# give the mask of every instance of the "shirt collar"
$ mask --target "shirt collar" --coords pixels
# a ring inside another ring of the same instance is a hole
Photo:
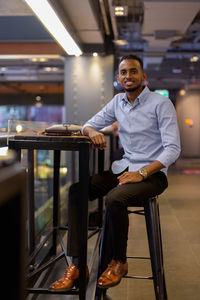
[[[146,100],[150,92],[149,88],[146,86],[145,86],[140,94],[136,99],[138,103],[142,102],[141,103]],[[124,93],[122,99],[124,104],[130,104],[128,99],[126,93]]]
[[[146,100],[150,93],[150,91],[148,87],[146,86],[145,86],[139,96],[137,97],[138,101],[142,103],[143,102]]]

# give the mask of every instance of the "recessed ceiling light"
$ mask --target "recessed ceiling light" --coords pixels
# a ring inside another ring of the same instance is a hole
[[[114,8],[114,12],[115,16],[127,16],[128,14],[128,6],[115,6]]]

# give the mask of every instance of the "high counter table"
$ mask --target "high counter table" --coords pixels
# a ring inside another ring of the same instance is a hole
[[[84,300],[86,299],[86,272],[87,256],[88,222],[88,199],[89,175],[89,154],[92,143],[88,137],[84,136],[47,136],[41,133],[31,131],[27,131],[20,134],[17,134],[9,139],[8,145],[10,149],[15,149],[18,153],[20,160],[21,154],[21,149],[28,149],[28,223],[29,229],[28,242],[29,256],[35,250],[34,239],[34,159],[33,150],[54,150],[54,163],[53,206],[53,225],[54,227],[58,226],[58,215],[59,193],[59,176],[60,154],[60,150],[69,151],[79,151],[79,179],[82,198],[80,209],[81,210],[80,229],[80,249],[82,249],[80,256],[80,276],[79,299]],[[39,293],[46,293],[49,292],[40,289]],[[56,238],[54,235],[54,247],[56,247]]]

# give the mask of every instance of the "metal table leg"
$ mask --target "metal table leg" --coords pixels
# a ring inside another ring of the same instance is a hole
[[[60,151],[58,150],[54,150],[54,168],[53,187],[53,225],[54,229],[53,234],[53,239],[51,252],[52,254],[56,254],[57,238],[57,227],[59,223],[59,203],[60,197],[59,193],[60,181],[60,175],[59,171],[60,167]]]
[[[103,197],[99,197],[98,200],[98,225],[101,229],[103,222]],[[104,160],[105,154],[104,150],[98,150],[98,173],[100,173],[104,171]]]
[[[35,228],[34,209],[35,211],[34,202],[34,150],[30,149],[28,151],[28,180],[27,184],[28,188],[28,196],[27,194],[28,202],[28,221],[28,252],[29,256],[34,250],[35,246]]]
[[[79,261],[80,271],[79,269],[80,274],[79,297],[80,300],[85,300],[86,298],[86,284],[87,286],[86,277],[87,254],[87,239],[88,231],[87,233],[88,223],[88,199],[89,177],[89,145],[86,145],[82,147],[82,148],[79,152],[79,179],[82,198],[80,210],[80,221],[79,225],[80,231],[80,250]]]

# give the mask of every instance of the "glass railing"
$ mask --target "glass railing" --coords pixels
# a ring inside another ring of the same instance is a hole
[[[35,208],[35,235],[36,241],[41,239],[46,233],[46,229],[52,225],[53,213],[53,155],[53,150],[34,150],[34,186]],[[17,120],[8,120],[8,130],[7,135],[4,133],[4,137],[0,137],[0,151],[5,152],[7,151],[8,140],[14,136],[20,134],[26,134],[30,132],[35,133],[35,134],[44,132],[45,128],[55,124],[55,123],[44,122],[40,122]],[[67,163],[66,151],[61,151],[60,168],[60,225],[66,225],[67,221],[67,207],[68,189],[71,184],[71,177],[68,173],[69,167]],[[26,149],[21,151],[21,163],[23,168],[28,169],[27,151]]]

